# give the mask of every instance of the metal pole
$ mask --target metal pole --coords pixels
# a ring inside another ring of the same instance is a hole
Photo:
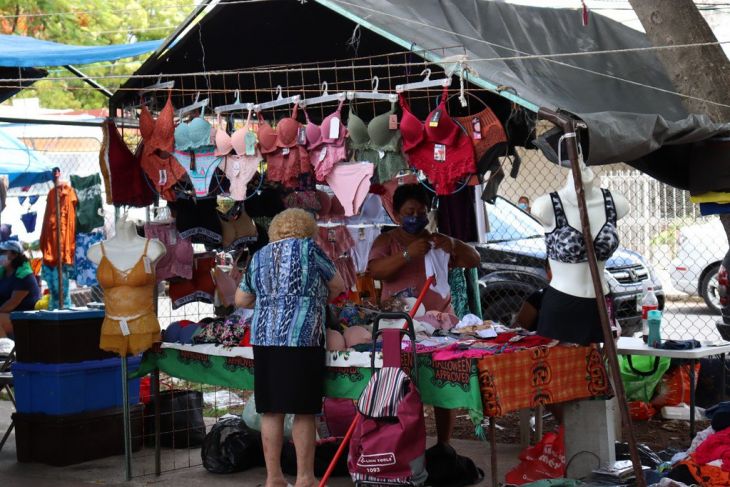
[[[56,214],[56,249],[58,262],[57,262],[59,298],[59,309],[64,309],[64,304],[63,267],[63,261],[61,235],[61,206],[60,189],[60,169],[55,167],[53,171]]]
[[[155,476],[161,476],[161,455],[160,432],[160,373],[159,368],[155,368],[152,374],[152,389],[154,405],[154,430],[155,452]]]
[[[496,428],[496,417],[489,417],[489,425],[490,447],[490,470],[492,485],[495,487],[499,485],[498,480],[498,464],[497,451]]]
[[[132,452],[131,445],[131,424],[128,391],[127,360],[126,356],[121,356],[121,363],[122,385],[123,413],[123,424],[124,446],[125,463],[124,474],[125,481],[130,481],[132,477],[132,460],[131,456]]]
[[[637,487],[647,487],[636,445],[636,441],[622,380],[620,374],[616,346],[611,328],[602,286],[601,276],[596,257],[585,198],[585,193],[580,169],[575,121],[566,116],[545,108],[541,108],[538,113],[539,118],[550,121],[562,129],[567,140],[567,152],[570,159],[580,216],[582,231],[586,248],[588,261],[594,288],[604,339],[604,349],[606,353],[613,384],[618,401],[623,426],[627,439]]]

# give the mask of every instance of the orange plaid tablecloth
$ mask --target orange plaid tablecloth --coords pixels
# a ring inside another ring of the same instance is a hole
[[[487,356],[476,361],[483,404],[484,415],[498,417],[513,411],[543,405],[593,397],[607,396],[612,394],[606,370],[598,349],[594,346],[559,346],[550,347],[537,347],[509,353]]]

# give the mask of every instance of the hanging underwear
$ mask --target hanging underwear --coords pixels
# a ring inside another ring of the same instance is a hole
[[[469,138],[459,125],[448,114],[446,103],[448,88],[444,87],[440,105],[428,115],[425,123],[418,119],[411,111],[404,95],[400,94],[400,101],[403,112],[400,128],[403,140],[403,149],[407,154],[410,165],[424,172],[438,195],[449,195],[456,189],[456,184],[460,179],[476,173],[476,166],[474,156],[474,148]]]
[[[175,202],[168,203],[170,207],[174,212],[176,226],[182,238],[190,240],[190,242],[214,245],[221,243],[222,239],[222,230],[216,208],[217,203],[215,198],[187,199],[178,198]]]
[[[304,146],[298,144],[299,132],[301,126],[296,119],[299,104],[294,104],[291,116],[280,120],[275,129],[263,120],[263,116],[259,113],[260,124],[258,130],[259,145],[261,153],[267,162],[267,178],[272,181],[282,183],[285,187],[294,188],[299,186],[302,179],[311,174],[311,168],[309,156]]]
[[[373,174],[374,168],[374,164],[367,162],[357,162],[353,163],[342,163],[335,166],[326,178],[327,183],[335,194],[345,210],[345,216],[352,216],[358,213],[360,208],[368,193],[370,186],[370,180]]]
[[[489,107],[485,107],[481,112],[463,117],[454,117],[454,120],[462,126],[466,132],[474,147],[475,153],[475,158],[478,163],[494,147],[498,144],[507,142],[507,135],[500,121],[494,113]]]
[[[207,196],[216,170],[224,158],[215,155],[212,146],[206,146],[186,152],[175,150],[175,157],[187,173],[195,191],[197,197]]]
[[[355,243],[350,233],[344,225],[339,225],[330,227],[319,227],[314,239],[317,244],[327,255],[333,261],[339,258],[348,251],[354,247]]]
[[[145,207],[154,203],[154,194],[146,180],[140,164],[139,158],[131,152],[122,138],[112,120],[108,119],[102,125],[108,145],[107,147],[102,146],[100,161],[102,172],[108,172],[111,189],[112,203],[117,206]]]
[[[172,304],[172,308],[176,309],[184,305],[197,301],[210,304],[214,303],[215,286],[211,272],[215,267],[215,257],[204,255],[194,257],[193,275],[191,279],[171,282],[169,286],[169,293]]]
[[[90,233],[78,233],[76,237],[75,262],[75,278],[77,286],[97,286],[98,282],[96,274],[97,270],[97,265],[89,259],[87,255],[90,248],[97,243],[103,241],[103,235],[99,232],[94,232]]]
[[[236,218],[229,218],[219,215],[222,229],[222,245],[225,250],[235,250],[252,242],[255,242],[258,238],[258,233],[255,224],[249,215],[242,209]]]
[[[21,215],[20,219],[23,224],[25,228],[27,233],[32,233],[35,231],[37,218],[37,212],[32,211]]]
[[[381,183],[391,180],[399,171],[406,170],[408,166],[401,150],[401,135],[397,127],[397,117],[395,113],[395,102],[389,111],[376,116],[366,125],[362,119],[356,114],[354,105],[351,105],[347,125],[349,133],[349,145],[353,152],[353,160],[367,161],[375,164],[377,180]],[[391,117],[396,117],[396,124],[391,126]]]
[[[318,213],[318,219],[322,221],[343,220],[344,218],[345,211],[342,205],[335,195],[332,196],[322,191],[318,191],[316,192],[320,205],[320,209]]]
[[[383,206],[393,222],[398,221],[397,216],[394,210],[393,201],[393,197],[396,190],[399,186],[406,184],[413,184],[418,183],[418,179],[416,175],[412,174],[401,177],[397,177],[382,184],[384,192],[381,196]]]
[[[230,135],[222,129],[219,116],[219,126],[216,131],[215,140],[216,144],[215,155],[224,157],[222,168],[230,183],[229,191],[232,198],[237,201],[242,201],[246,199],[247,186],[258,170],[261,157],[256,141],[256,136],[250,124],[251,112],[249,110],[247,119],[243,127],[237,130]]]
[[[141,167],[156,190],[164,199],[171,201],[176,198],[172,187],[185,175],[185,171],[172,155],[175,147],[174,135],[175,131],[174,122],[174,112],[169,93],[167,100],[155,121],[146,106],[142,104],[139,121],[139,127],[143,142],[140,160]]]
[[[339,102],[336,111],[324,118],[321,125],[314,124],[310,119],[306,109],[304,110],[307,123],[305,128],[309,158],[315,170],[315,176],[318,181],[324,181],[327,176],[336,164],[347,159],[347,154],[345,142],[348,133],[342,121],[341,110],[345,99]],[[331,137],[333,128],[333,124],[337,124],[337,137]]]
[[[272,218],[279,213],[284,211],[285,207],[282,200],[282,191],[276,186],[264,183],[258,191],[251,190],[247,192],[247,199],[245,203],[246,212],[253,218],[262,217],[267,217]],[[252,186],[256,185],[255,181]],[[262,177],[260,174],[258,177]]]
[[[360,209],[359,214],[347,218],[347,225],[366,224],[392,224],[392,223],[385,210],[381,197],[377,194],[369,193],[366,197]]]
[[[350,251],[351,256],[357,273],[362,273],[366,271],[369,258],[370,251],[373,245],[374,240],[380,235],[380,229],[374,226],[348,226],[347,228],[355,244]]]
[[[157,282],[176,277],[180,277],[189,280],[192,276],[193,256],[194,252],[192,244],[189,240],[182,238],[173,222],[165,223],[158,223],[152,222],[145,224],[144,229],[145,237],[150,239],[155,238],[161,241],[165,246],[166,250],[166,254],[157,261],[156,268]]]

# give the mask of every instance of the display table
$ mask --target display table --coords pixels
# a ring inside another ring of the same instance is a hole
[[[721,356],[723,365],[722,370],[722,376],[723,398],[726,390],[726,378],[725,355],[730,352],[730,342],[716,346],[703,346],[699,348],[684,350],[668,350],[649,347],[640,338],[621,337],[618,342],[617,349],[618,355],[640,355],[688,360],[690,363],[689,371],[690,377],[690,437],[693,438],[695,434],[695,386],[696,382],[695,375],[695,367],[697,360],[712,356]]]

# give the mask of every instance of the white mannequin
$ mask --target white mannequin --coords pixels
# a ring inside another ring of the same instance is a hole
[[[595,292],[588,263],[564,263],[550,260],[552,275],[550,286],[557,290],[577,297],[588,298],[596,298]],[[594,239],[605,223],[606,217],[604,201],[601,189],[597,184],[595,175],[591,169],[581,162],[581,171],[592,237]],[[565,186],[558,190],[569,225],[582,232],[579,211],[573,178],[570,171]],[[538,219],[548,234],[555,228],[555,216],[550,196],[546,194],[536,199],[532,205],[532,215]],[[621,219],[629,212],[630,206],[625,197],[619,193],[611,192],[617,212],[617,219]],[[603,293],[608,294],[608,287],[604,275],[605,262],[598,261]]]
[[[116,234],[111,238],[103,241],[105,254],[107,258],[115,268],[121,272],[125,272],[133,268],[143,255],[147,239],[138,236],[134,222],[123,216],[116,224]],[[153,270],[156,262],[167,253],[165,246],[157,239],[150,239],[147,250],[147,255]],[[86,256],[93,262],[98,265],[103,257],[101,243],[91,245]]]

